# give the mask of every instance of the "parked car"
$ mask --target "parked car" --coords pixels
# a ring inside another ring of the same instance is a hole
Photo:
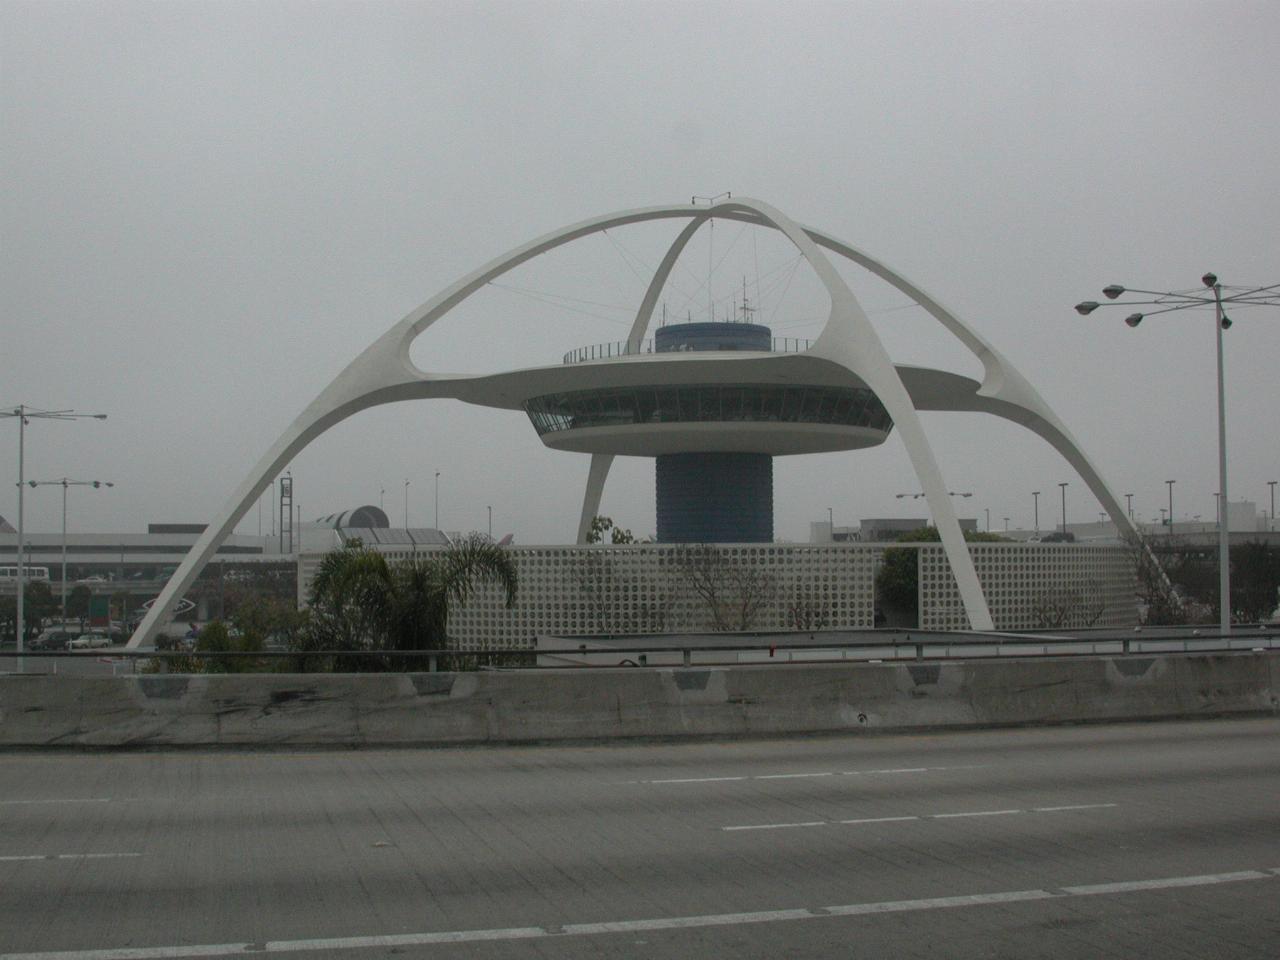
[[[109,647],[111,644],[110,640],[106,635],[97,633],[88,633],[76,638],[68,643],[68,649],[73,649],[77,650],[101,648]]]
[[[47,630],[31,641],[30,646],[31,650],[46,650],[53,651],[66,649],[70,642],[78,638],[81,634],[60,630]]]

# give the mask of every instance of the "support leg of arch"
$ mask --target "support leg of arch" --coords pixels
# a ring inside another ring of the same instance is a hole
[[[355,362],[309,405],[262,457],[201,535],[166,584],[125,647],[130,650],[153,641],[161,623],[170,616],[175,605],[189,588],[220,545],[284,467],[316,437],[356,412],[384,403],[446,394],[443,384],[424,381],[383,379],[383,385],[364,390],[358,384],[366,375],[371,378],[379,365],[366,355]]]
[[[605,482],[614,458],[613,454],[592,454],[590,464],[587,483],[577,535],[577,544],[587,544],[592,521],[598,514]]]
[[[809,353],[843,366],[868,385],[882,402],[899,430],[928,502],[972,629],[982,631],[994,630],[992,617],[937,463],[906,388],[868,318],[851,291],[812,238],[802,228],[768,205],[752,200],[730,201],[725,207],[752,210],[785,234],[809,263],[829,293],[832,302],[830,318]]]

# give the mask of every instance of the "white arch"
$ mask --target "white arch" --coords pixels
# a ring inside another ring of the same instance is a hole
[[[220,544],[275,477],[311,440],[353,413],[387,402],[456,396],[451,387],[467,379],[423,372],[409,358],[411,344],[424,330],[488,282],[532,258],[578,238],[619,226],[658,219],[692,218],[668,250],[645,295],[627,342],[638,343],[649,323],[657,298],[683,247],[702,222],[715,216],[769,226],[785,234],[810,264],[832,298],[831,314],[809,354],[838,364],[866,382],[879,397],[899,429],[930,506],[973,628],[992,629],[991,617],[932,450],[928,444],[908,390],[855,297],[818,247],[825,247],[865,267],[916,300],[982,360],[986,376],[978,391],[957,389],[957,384],[938,380],[932,387],[933,401],[944,405],[921,409],[982,409],[1020,422],[1045,438],[1069,460],[1122,529],[1132,529],[1115,499],[1064,426],[1019,373],[987,343],[923,291],[863,253],[813,229],[802,227],[764,203],[740,198],[712,206],[676,205],[629,210],[585,220],[525,243],[462,278],[397,323],[357,357],[312,402],[265,453],[190,550],[129,641],[130,649],[150,640]],[[597,509],[612,457],[593,455],[578,537]]]

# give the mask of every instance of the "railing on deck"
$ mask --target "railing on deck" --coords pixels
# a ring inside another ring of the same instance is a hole
[[[630,347],[628,341],[618,341],[581,347],[564,354],[563,364],[571,364],[645,354],[655,353],[654,339],[645,339],[634,347]],[[814,342],[810,339],[786,337],[774,337],[771,341],[770,353],[798,353],[808,351]],[[689,350],[687,351],[661,351],[664,352],[706,352],[701,350]]]

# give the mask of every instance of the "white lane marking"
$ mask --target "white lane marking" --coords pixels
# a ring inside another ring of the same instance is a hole
[[[763,775],[755,777],[755,779],[762,780],[794,779],[807,778],[829,777],[836,775],[834,772],[817,772],[813,773],[797,773],[785,774]]]
[[[808,909],[788,909],[772,911],[765,911],[686,917],[576,924],[566,925],[562,928],[566,934],[586,934],[645,931],[740,924],[805,919],[811,919],[816,915]]]
[[[900,901],[832,906],[824,909],[833,915],[852,916],[892,912],[938,909],[1055,898],[1059,895],[1043,890],[1029,890]]]
[[[875,823],[898,822],[916,820],[921,819],[916,816],[895,816],[893,817],[863,818],[840,820],[835,822],[841,824],[860,824]]]
[[[0,856],[0,862],[71,860],[102,859],[117,858],[133,858],[143,856],[138,852],[116,852],[112,853],[51,854],[16,855]]]
[[[620,785],[645,784],[649,785],[666,784],[685,784],[793,779],[844,776],[890,775],[985,768],[988,764],[973,764],[930,767],[898,768],[829,771],[760,775],[747,775],[650,779],[616,782]]]
[[[1056,812],[1092,809],[1112,808],[1116,807],[1120,804],[1114,803],[1094,803],[1092,804],[1084,804],[1038,807],[1032,808],[1034,812]]]
[[[0,800],[0,805],[35,805],[77,803],[105,803],[112,802],[112,798],[56,798],[54,799],[10,799]]]
[[[271,941],[261,945],[262,952],[289,952],[441,944],[538,938],[549,936],[549,932],[543,927],[516,927],[497,929],[431,932],[389,935],[282,941]],[[246,948],[253,948],[253,944],[246,944]],[[106,960],[106,958],[93,958],[93,960]]]
[[[982,811],[971,811],[930,814],[801,822],[722,826],[721,831],[739,831],[779,829],[833,825],[851,825],[930,820],[942,820],[999,816],[1032,813],[1061,812],[1089,809],[1118,807],[1118,803],[1100,803],[1094,804],[1070,805],[1024,809],[1006,809]]]
[[[0,960],[171,960],[261,952],[282,953],[495,941],[506,941],[695,928],[754,923],[818,920],[832,916],[855,917],[897,912],[925,911],[1065,898],[1098,894],[1203,886],[1230,882],[1253,881],[1280,876],[1280,867],[1227,873],[1063,887],[1059,893],[1041,889],[993,892],[923,899],[855,903],[822,907],[568,924],[560,927],[523,927],[278,941],[73,950],[0,954]]]
[[[1165,878],[1063,887],[1064,892],[1073,895],[1092,895],[1201,886],[1270,878],[1267,872],[1250,870],[1231,873]]]

